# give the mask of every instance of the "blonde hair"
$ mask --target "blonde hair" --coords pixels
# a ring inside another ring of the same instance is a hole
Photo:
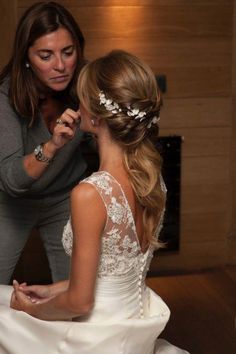
[[[105,56],[97,59],[87,64],[82,70],[79,77],[77,90],[80,101],[87,110],[93,115],[105,119],[111,135],[113,139],[123,147],[124,153],[124,165],[130,178],[133,189],[137,199],[144,211],[143,216],[143,222],[145,235],[151,243],[156,244],[155,234],[161,218],[165,203],[165,193],[161,187],[161,170],[162,160],[155,146],[157,142],[158,133],[159,129],[157,124],[153,124],[148,128],[154,116],[158,117],[161,105],[161,99],[154,74],[148,66],[135,56],[122,50],[114,50]],[[105,105],[100,104],[99,95],[102,91],[106,97],[119,105],[120,110],[114,113],[106,109]],[[146,113],[145,120],[135,119],[127,114],[127,106]]]

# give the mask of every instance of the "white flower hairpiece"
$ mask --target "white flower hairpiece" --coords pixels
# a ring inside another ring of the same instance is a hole
[[[117,103],[111,99],[106,98],[105,93],[102,91],[99,92],[100,105],[104,105],[107,111],[109,111],[115,114],[119,112],[122,112],[122,110],[118,104],[119,103]],[[141,111],[137,108],[133,108],[133,109],[129,106],[127,106],[127,109],[126,114],[129,116],[134,117],[134,119],[139,119],[140,123],[141,122],[146,118],[146,114],[148,114],[144,111]],[[150,126],[153,124],[157,124],[160,119],[160,117],[154,116],[147,126],[148,129],[152,127]]]
[[[100,91],[99,95],[100,101],[100,105],[104,105],[107,111],[111,111],[114,115],[115,114],[122,111],[117,103],[111,100],[112,99],[107,99],[103,91]]]

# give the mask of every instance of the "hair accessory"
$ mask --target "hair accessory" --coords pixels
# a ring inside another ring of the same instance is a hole
[[[151,126],[152,124],[156,124],[160,121],[160,117],[154,116],[150,122],[147,127],[148,129],[152,127]]]
[[[100,105],[104,105],[107,111],[111,111],[114,115],[115,114],[122,111],[117,103],[111,100],[112,99],[107,99],[103,91],[100,91],[99,94],[100,101]]]
[[[127,115],[129,116],[133,116],[135,120],[136,119],[139,119],[141,123],[145,118],[146,114],[146,112],[144,111],[138,111],[140,110],[136,108],[132,109],[131,108],[129,105],[127,108]]]
[[[105,93],[102,91],[99,92],[100,105],[104,105],[107,111],[109,111],[115,114],[119,112],[122,112],[122,110],[118,104],[119,103],[117,103],[111,99],[106,98]],[[139,119],[140,123],[141,122],[145,119],[146,119],[147,112],[143,111],[141,111],[137,108],[133,108],[133,109],[129,106],[127,106],[126,114],[131,117],[134,117],[134,119]],[[147,126],[148,129],[152,127],[150,126],[153,124],[157,124],[160,119],[160,117],[154,116]]]

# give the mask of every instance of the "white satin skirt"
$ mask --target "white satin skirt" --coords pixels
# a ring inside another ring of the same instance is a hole
[[[186,354],[189,353],[172,345],[166,341],[161,339],[157,339],[159,335],[163,330],[170,316],[170,312],[163,300],[150,289],[146,288],[148,304],[145,304],[145,314],[144,318],[137,318],[111,319],[107,320],[106,316],[102,317],[96,322],[92,315],[93,320],[75,322],[67,321],[46,321],[37,319],[23,312],[12,310],[9,305],[12,287],[8,286],[0,285],[0,354]],[[104,307],[108,308],[110,306],[104,303]]]

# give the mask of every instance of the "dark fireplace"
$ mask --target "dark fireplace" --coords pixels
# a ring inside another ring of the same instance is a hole
[[[163,176],[167,189],[167,198],[166,211],[164,220],[164,224],[160,236],[160,240],[166,243],[166,247],[160,250],[162,252],[175,251],[179,251],[180,221],[180,189],[181,167],[181,152],[182,136],[168,136],[166,137],[161,137],[158,139],[157,148],[161,154],[163,158],[163,167],[162,172]]]

